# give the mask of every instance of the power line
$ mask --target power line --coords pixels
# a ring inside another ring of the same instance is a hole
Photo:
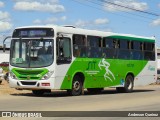
[[[150,15],[156,16],[156,17],[160,16],[159,14],[147,11],[140,10],[126,6],[118,4],[108,1],[102,0],[98,0],[98,1],[109,4],[120,7],[124,8],[135,11],[143,13]]]
[[[90,5],[86,4],[76,0],[71,0],[78,3],[79,4],[86,6],[88,6],[95,9],[102,11],[106,13],[106,11],[97,7]],[[146,19],[154,20],[154,19],[140,15],[139,15],[125,11],[122,11],[128,14],[134,15],[140,17],[142,17]],[[119,16],[124,17],[128,19],[133,19],[131,20],[135,19],[135,18],[124,15],[116,13],[111,12],[110,14],[115,14]],[[88,0],[84,0],[95,5],[103,6],[106,7],[106,6],[96,2]],[[137,20],[145,22],[147,22],[147,23],[151,21],[137,19]]]
[[[154,20],[153,18],[146,17],[141,15],[139,15],[125,11],[122,11],[123,12],[127,13],[127,14],[135,15],[135,16],[143,17],[143,18],[151,19],[151,20]],[[89,0],[85,0],[91,3],[93,3],[93,4],[100,5],[100,6],[103,6],[106,7],[106,5],[104,5]],[[112,13],[112,14],[116,14],[116,13]],[[101,9],[102,10],[102,9]],[[103,10],[104,11],[104,10]],[[121,11],[121,10],[120,10]],[[122,15],[121,16],[122,16]]]

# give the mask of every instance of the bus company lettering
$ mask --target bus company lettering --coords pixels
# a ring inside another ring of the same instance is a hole
[[[134,66],[134,64],[127,64],[127,67],[129,67],[133,68]]]
[[[98,62],[94,61],[90,61],[89,60],[88,65],[85,72],[90,75],[94,75],[100,72],[96,70],[96,63]]]
[[[86,70],[95,70],[96,62],[97,61],[90,61],[89,63],[88,61],[88,66]]]

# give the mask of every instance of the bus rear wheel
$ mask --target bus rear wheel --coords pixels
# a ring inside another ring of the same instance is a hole
[[[70,95],[75,96],[81,95],[82,93],[83,84],[81,78],[79,76],[75,76],[73,79],[72,85],[72,89],[67,91]]]
[[[134,82],[134,77],[133,76],[129,74],[130,75],[127,75],[125,82],[125,83],[124,87],[118,87],[115,89],[119,92],[123,92],[128,93],[133,92]]]

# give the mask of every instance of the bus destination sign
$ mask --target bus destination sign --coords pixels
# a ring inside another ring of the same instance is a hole
[[[29,28],[31,29],[24,28],[26,29],[21,28],[23,29],[16,29],[14,32],[12,37],[14,38],[17,37],[25,37],[29,38],[34,37],[53,37],[54,35],[54,30],[51,28],[38,28],[34,29],[36,28],[33,29]]]

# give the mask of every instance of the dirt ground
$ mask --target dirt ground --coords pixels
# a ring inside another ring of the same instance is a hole
[[[15,94],[30,93],[32,92],[28,90],[16,90],[15,88],[11,88],[9,87],[9,83],[5,80],[4,79],[0,85],[0,95],[4,95]]]

